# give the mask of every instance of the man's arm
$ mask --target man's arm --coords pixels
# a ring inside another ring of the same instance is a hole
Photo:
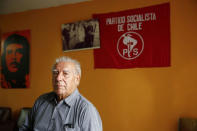
[[[21,127],[19,127],[19,131],[33,131],[32,124],[33,126],[33,116],[32,118],[33,114],[32,116],[33,112],[32,114],[33,110],[33,108],[28,114],[25,119],[25,121]]]
[[[25,121],[21,127],[19,127],[19,131],[33,131],[33,127],[35,118],[36,112],[40,104],[40,99],[39,98],[35,101],[34,105],[31,110],[26,117]]]
[[[94,106],[93,105],[89,105],[86,109],[83,110],[83,116],[82,127],[82,131],[102,131],[102,121],[98,112]]]

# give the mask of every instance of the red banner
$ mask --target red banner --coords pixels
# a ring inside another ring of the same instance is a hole
[[[103,14],[95,14],[93,17],[99,19],[101,49],[94,49],[94,56],[95,68],[123,68],[146,67],[163,67],[170,66],[170,6],[169,2],[164,4],[136,9],[128,10],[119,12]]]

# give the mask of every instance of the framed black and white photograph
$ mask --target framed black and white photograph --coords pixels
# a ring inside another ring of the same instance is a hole
[[[80,50],[89,49],[100,48],[100,44],[99,29],[99,23],[97,19],[92,19],[88,20],[80,21],[73,23],[62,24],[62,28],[61,26],[62,32],[63,50],[63,51],[67,52],[66,51]]]

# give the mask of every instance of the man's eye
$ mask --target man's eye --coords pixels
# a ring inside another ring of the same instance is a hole
[[[68,75],[68,72],[63,72],[63,75],[66,76]]]
[[[11,54],[12,52],[12,50],[7,50],[7,54]]]
[[[58,75],[58,71],[53,71],[54,76],[55,75]]]
[[[22,49],[18,49],[15,51],[21,54],[23,53],[23,50]]]

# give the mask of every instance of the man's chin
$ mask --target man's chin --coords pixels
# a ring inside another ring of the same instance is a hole
[[[13,73],[18,71],[18,68],[8,68],[9,71]]]
[[[57,88],[56,90],[55,88],[55,92],[58,96],[59,95],[63,94],[63,89],[61,88]]]

